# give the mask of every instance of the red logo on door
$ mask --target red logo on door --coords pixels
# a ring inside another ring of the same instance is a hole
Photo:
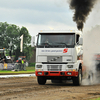
[[[63,51],[63,53],[67,53],[68,52],[68,48],[65,48]]]

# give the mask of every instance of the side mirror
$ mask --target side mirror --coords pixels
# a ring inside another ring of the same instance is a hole
[[[79,45],[83,45],[83,38],[81,36],[79,39]]]

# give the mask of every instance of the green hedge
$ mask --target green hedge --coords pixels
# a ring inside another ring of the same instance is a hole
[[[35,63],[29,63],[29,67],[35,67]]]

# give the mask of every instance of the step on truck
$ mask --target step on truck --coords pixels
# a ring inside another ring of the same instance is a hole
[[[40,31],[37,36],[36,53],[36,58],[35,73],[37,77],[38,84],[43,85],[45,84],[47,80],[51,80],[52,83],[57,82],[62,82],[64,80],[72,80],[74,85],[81,85],[82,79],[82,66],[83,48],[83,36],[81,31]]]

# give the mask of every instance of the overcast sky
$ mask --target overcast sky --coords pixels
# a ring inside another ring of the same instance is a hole
[[[31,36],[35,36],[40,30],[53,30],[51,29],[58,30],[77,30],[76,25],[75,21],[74,23],[72,18],[73,16],[73,11],[69,9],[69,3],[68,5],[67,0],[0,0],[0,21],[3,22],[7,22],[9,24],[14,24],[20,27],[24,26],[25,27],[27,28]],[[100,10],[98,2],[95,6],[95,7],[88,17],[88,18],[85,24],[83,32],[84,31],[88,30],[92,27],[96,25],[100,25]]]

